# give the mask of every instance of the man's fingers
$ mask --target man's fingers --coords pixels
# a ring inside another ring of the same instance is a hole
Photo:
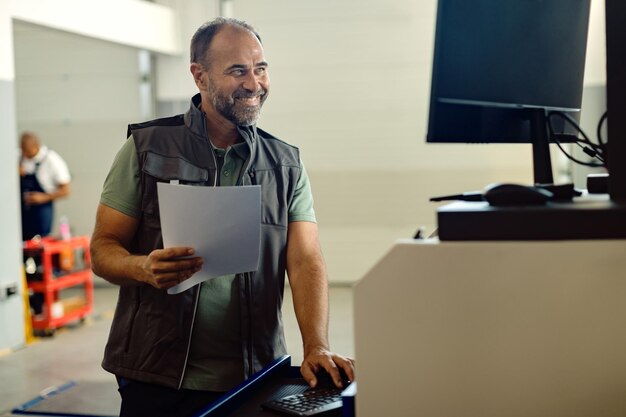
[[[192,256],[195,252],[193,248],[189,247],[170,247],[161,250],[163,258],[175,258],[188,256]]]
[[[155,281],[158,287],[162,289],[167,289],[176,285],[185,280],[190,278],[196,271],[194,270],[188,270],[186,271],[181,271],[162,274],[155,278]]]
[[[195,253],[193,248],[185,247],[171,247],[169,248],[155,250],[145,257],[143,261],[142,268],[146,275],[141,279],[156,288],[161,289],[167,289],[190,277],[201,269],[203,264],[203,259],[200,257],[188,257]]]
[[[304,366],[301,366],[301,374],[304,380],[308,383],[311,388],[315,387],[317,383],[317,379],[315,373],[316,371],[308,364],[304,364]]]
[[[161,289],[168,289],[178,284],[181,281],[177,278],[170,277],[168,278],[163,278],[155,280],[156,288]]]
[[[331,360],[330,362],[324,364],[324,368],[326,371],[330,376],[335,386],[339,387],[343,387],[343,383],[339,369],[335,363],[335,362]]]
[[[178,258],[188,257],[194,255],[195,252],[193,248],[189,247],[168,247],[168,248],[153,250],[149,256],[156,260],[162,261],[165,260],[172,260]]]
[[[152,272],[158,274],[173,272],[189,271],[196,272],[200,269],[203,263],[203,259],[198,257],[196,258],[192,258],[179,260],[161,261],[153,264],[151,268]]]
[[[355,375],[354,360],[350,358],[339,356],[334,358],[335,364],[342,370],[349,381],[355,381]]]
[[[194,252],[193,248],[183,247],[171,247],[169,248],[156,250],[150,253],[149,257],[149,269],[152,274],[159,274],[171,272],[176,272],[190,270],[197,273],[203,262],[202,257],[197,257],[189,258]]]

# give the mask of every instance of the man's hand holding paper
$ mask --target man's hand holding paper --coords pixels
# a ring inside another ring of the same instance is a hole
[[[195,252],[193,248],[187,247],[170,247],[163,249],[158,249],[151,252],[145,260],[142,266],[144,273],[144,281],[158,289],[168,289],[176,285],[189,278],[194,274],[202,269],[203,259],[200,257],[192,257]]]

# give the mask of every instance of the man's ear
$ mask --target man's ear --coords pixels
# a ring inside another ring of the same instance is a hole
[[[205,90],[207,86],[206,87],[205,76],[204,78],[205,71],[204,67],[200,64],[196,63],[192,63],[190,67],[190,71],[193,75],[194,81],[197,86],[199,90]]]

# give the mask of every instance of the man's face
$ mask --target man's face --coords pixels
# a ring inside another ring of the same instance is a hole
[[[21,138],[21,145],[22,155],[27,158],[32,158],[37,155],[40,147],[39,142],[37,138],[31,135],[28,135]]]
[[[214,38],[210,48],[211,63],[205,74],[206,80],[206,93],[210,107],[226,119],[236,125],[247,126],[256,123],[263,104],[267,97],[269,90],[269,77],[267,71],[268,64],[265,60],[262,47],[254,35],[247,31],[230,27],[225,27]]]

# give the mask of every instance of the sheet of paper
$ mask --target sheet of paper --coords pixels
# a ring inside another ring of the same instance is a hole
[[[204,261],[202,269],[186,280],[168,290],[168,294],[177,294],[209,279],[228,274],[247,272],[256,270],[258,266],[260,245],[261,209],[261,190],[259,186],[213,187],[181,185],[162,183],[158,183],[157,187],[160,211],[160,216],[164,247],[187,246],[195,249],[195,256],[201,256]]]

